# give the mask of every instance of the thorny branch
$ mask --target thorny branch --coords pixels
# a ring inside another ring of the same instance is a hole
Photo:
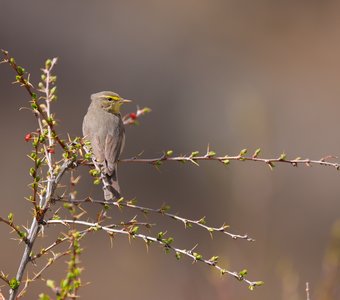
[[[40,257],[53,249],[60,244],[66,241],[68,241],[72,239],[72,237],[68,235],[65,235],[65,236],[57,238],[53,243],[46,247],[40,250],[40,252],[35,255],[34,254],[31,258],[32,263],[33,262]],[[90,230],[88,229],[84,230],[79,232],[79,233],[81,237],[85,236]]]
[[[338,158],[335,156],[327,156],[323,158],[317,160],[309,159],[303,159],[299,157],[292,159],[287,159],[286,154],[282,153],[279,157],[275,158],[259,158],[260,149],[257,149],[252,156],[246,156],[247,149],[243,149],[238,155],[229,156],[231,155],[217,156],[214,151],[210,151],[208,146],[208,150],[205,155],[199,155],[199,151],[195,151],[188,155],[182,155],[174,157],[172,155],[173,152],[170,150],[164,153],[161,157],[155,158],[142,158],[138,156],[126,159],[120,159],[120,162],[127,163],[144,163],[153,165],[157,167],[161,166],[163,162],[170,161],[168,162],[176,161],[182,163],[189,162],[199,167],[198,161],[216,161],[226,165],[230,164],[231,161],[251,161],[256,162],[263,163],[267,165],[272,169],[274,168],[276,163],[282,163],[289,164],[295,167],[299,165],[304,165],[310,167],[314,165],[326,166],[335,168],[336,170],[340,170],[340,163],[328,161],[331,159]]]
[[[126,236],[142,239],[148,246],[152,243],[156,243],[164,246],[165,250],[167,251],[171,250],[175,253],[177,258],[179,259],[181,254],[190,258],[195,262],[199,261],[213,267],[219,271],[221,275],[228,274],[240,281],[242,281],[248,284],[250,289],[252,289],[257,286],[263,285],[263,281],[251,281],[245,278],[247,271],[236,272],[230,271],[221,267],[217,263],[218,257],[213,257],[210,259],[205,259],[201,254],[194,252],[195,246],[192,250],[180,249],[175,247],[171,245],[172,239],[164,239],[161,237],[154,237],[141,234],[135,231],[127,231],[123,229],[116,229],[109,226],[103,226],[98,223],[93,223],[85,221],[77,220],[71,220],[64,219],[60,220],[49,220],[45,222],[48,224],[63,224],[61,225],[75,224],[88,227],[94,230],[102,230],[110,234],[117,234],[128,235]]]
[[[7,285],[10,285],[10,282],[7,275],[5,275],[1,270],[0,275],[0,279],[4,281]]]
[[[28,277],[25,281],[25,284],[23,288],[17,297],[17,299],[22,297],[26,292],[29,285],[31,283],[35,281],[40,278],[43,272],[55,262],[60,258],[62,257],[70,254],[71,250],[67,250],[67,251],[61,253],[53,254],[52,258],[48,259],[48,261],[45,265],[39,272],[35,274],[33,278],[29,279]]]
[[[30,81],[30,73],[27,78],[24,78],[24,69],[17,65],[14,58],[9,55],[8,51],[1,49],[2,55],[3,53],[4,59],[0,62],[7,63],[13,68],[17,75],[14,83],[18,83],[26,89],[31,98],[32,108],[37,118],[40,118],[46,122],[52,133],[53,137],[62,148],[64,151],[68,152],[68,149],[64,141],[60,139],[56,132],[54,128],[55,125],[53,120],[51,120],[43,110],[43,108],[38,104],[38,100],[37,93],[33,92],[34,88]],[[55,60],[53,64],[57,63],[55,58]],[[49,99],[44,99],[48,102]]]
[[[26,246],[17,272],[15,284],[11,286],[10,295],[9,300],[15,299],[18,292],[19,285],[26,267],[31,258],[31,253],[33,246],[41,227],[40,223],[44,216],[48,207],[49,202],[55,191],[65,171],[71,167],[74,163],[72,159],[66,159],[61,167],[57,170],[53,164],[52,159],[52,150],[55,141],[61,146],[65,153],[69,154],[69,149],[65,142],[59,138],[54,128],[55,122],[50,111],[50,102],[56,98],[55,93],[56,87],[50,87],[54,84],[56,77],[51,75],[51,71],[56,63],[58,59],[47,60],[43,70],[42,81],[39,85],[39,91],[46,95],[38,98],[34,90],[33,86],[30,82],[30,73],[26,77],[24,68],[17,65],[14,58],[10,56],[7,51],[1,50],[4,57],[1,63],[7,63],[13,68],[17,75],[14,83],[18,83],[24,87],[31,97],[31,108],[38,121],[39,129],[38,136],[33,143],[35,150],[32,157],[35,162],[35,167],[30,169],[30,174],[34,179],[33,186],[33,195],[32,202],[35,208],[35,215],[27,238],[25,237]],[[40,180],[37,174],[38,165],[37,167],[38,143],[42,144],[44,151],[44,157],[48,168],[46,188],[39,193],[40,200],[38,206],[36,198],[38,194],[37,188]],[[48,146],[40,140],[42,133],[43,135],[46,127],[47,129]],[[41,99],[45,100],[45,105],[38,103]]]
[[[79,204],[87,202],[92,203],[96,203],[104,205],[111,205],[115,206],[119,208],[126,207],[138,210],[139,211],[144,214],[151,213],[155,213],[163,215],[175,220],[183,223],[186,228],[195,225],[205,229],[211,234],[214,232],[220,232],[225,234],[229,236],[234,239],[244,239],[248,241],[256,241],[250,237],[246,234],[242,235],[234,234],[225,230],[230,226],[224,224],[219,227],[213,227],[206,225],[206,221],[205,216],[197,220],[193,220],[176,215],[168,212],[170,208],[169,206],[165,205],[158,209],[150,208],[134,204],[134,201],[126,201],[122,198],[116,201],[95,200],[89,197],[88,198],[77,200],[60,197],[58,198],[52,200],[54,201],[63,202],[75,204]]]
[[[5,218],[0,217],[0,222],[2,222],[6,224],[10,227],[16,232],[20,239],[21,241],[22,239],[25,243],[26,245],[29,242],[26,236],[26,232],[22,231],[21,231],[19,226],[14,225],[13,220],[11,216],[9,216],[9,220],[3,219]]]
[[[28,242],[25,248],[17,273],[16,278],[17,282],[21,283],[20,282],[22,278],[27,265],[31,261],[31,257],[30,257],[33,246],[41,227],[36,217],[34,217],[32,224],[30,228],[29,233],[27,238]],[[41,206],[42,212],[41,219],[44,215],[46,213],[46,209],[48,204],[50,200],[53,196],[56,189],[64,173],[75,163],[71,160],[66,160],[62,166],[58,174],[53,181],[49,181],[51,182],[51,186],[45,196],[41,197]],[[10,290],[10,296],[9,300],[14,300],[18,291],[18,287]]]

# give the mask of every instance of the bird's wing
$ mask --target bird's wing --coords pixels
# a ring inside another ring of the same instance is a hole
[[[108,133],[105,140],[105,150],[104,150],[106,165],[107,171],[106,169],[107,174],[111,176],[115,170],[116,164],[119,158],[119,156],[122,150],[124,138],[124,130],[119,130],[119,128],[117,128],[115,136],[111,133]]]
[[[91,142],[92,150],[93,153],[95,157],[98,162],[104,162],[105,157],[104,152],[103,145],[98,136],[96,130],[96,128],[93,128],[93,124],[95,124],[96,120],[91,119],[91,114],[90,116],[87,114],[84,119],[83,124],[83,134],[85,138]]]

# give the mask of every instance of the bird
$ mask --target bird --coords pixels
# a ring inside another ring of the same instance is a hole
[[[125,142],[125,133],[124,124],[120,113],[120,109],[123,104],[131,102],[131,100],[125,99],[115,92],[109,91],[102,91],[91,95],[91,102],[88,108],[86,115],[84,116],[82,129],[84,137],[87,140],[91,143],[93,155],[97,163],[101,164],[101,171],[104,176],[103,182],[104,198],[106,201],[121,198],[120,188],[118,183],[117,168],[117,164],[119,157],[123,150]]]

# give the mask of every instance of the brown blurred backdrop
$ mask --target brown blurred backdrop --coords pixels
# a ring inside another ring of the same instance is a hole
[[[59,56],[57,68],[59,99],[54,107],[61,124],[58,131],[75,136],[81,134],[81,123],[88,106],[90,94],[101,90],[115,90],[125,97],[135,100],[134,104],[151,107],[154,111],[142,120],[141,126],[127,128],[127,142],[123,157],[129,157],[144,151],[145,157],[157,157],[163,150],[172,149],[177,153],[204,152],[208,143],[219,154],[237,154],[243,147],[253,151],[260,146],[264,157],[277,156],[284,151],[290,159],[299,156],[313,158],[340,154],[339,122],[340,68],[340,1],[268,1],[217,0],[157,1],[153,0],[71,1],[10,1],[0,0],[0,47],[9,50],[19,63],[31,72],[33,82],[38,82],[41,66],[46,58]],[[159,172],[147,165],[119,164],[121,186],[127,197],[136,197],[144,206],[158,207],[165,202],[181,215],[193,218],[206,216],[209,224],[217,226],[227,221],[234,233],[247,233],[256,239],[255,244],[218,235],[212,241],[207,233],[198,229],[183,230],[181,226],[160,218],[154,218],[159,224],[158,231],[168,229],[177,246],[189,249],[198,242],[200,252],[207,256],[220,255],[222,264],[233,270],[249,269],[249,279],[265,280],[266,285],[251,293],[246,286],[227,276],[221,278],[216,271],[202,264],[193,264],[184,258],[180,263],[156,246],[146,251],[143,242],[135,241],[130,245],[126,238],[118,238],[111,250],[109,240],[102,234],[88,236],[83,243],[83,281],[92,283],[81,290],[81,299],[287,299],[305,299],[305,282],[309,280],[313,296],[322,281],[323,259],[330,240],[330,231],[340,212],[340,174],[332,169],[322,167],[300,168],[278,165],[272,173],[268,167],[259,164],[236,162],[227,167],[212,162],[201,164],[200,168],[189,165],[165,164]],[[5,64],[0,66],[0,81],[1,189],[1,216],[13,211],[18,223],[29,224],[32,218],[28,213],[30,206],[24,199],[28,192],[30,162],[25,156],[31,147],[24,142],[24,135],[37,127],[30,112],[17,110],[28,101],[24,90],[10,85],[15,75]],[[8,228],[0,225],[1,247],[0,268],[14,276],[24,247],[9,239]],[[101,195],[99,188],[92,186],[90,178],[84,176],[80,194]],[[33,284],[28,299],[36,299],[40,291],[46,291],[42,284]],[[61,277],[67,265],[61,262],[56,269]],[[123,214],[116,213],[116,221],[126,219]],[[48,278],[56,273],[52,270],[44,276]]]

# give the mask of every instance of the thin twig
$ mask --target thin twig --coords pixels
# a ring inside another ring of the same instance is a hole
[[[318,160],[307,159],[303,159],[297,158],[297,159],[267,158],[263,158],[248,156],[239,155],[233,156],[226,155],[224,156],[206,156],[208,155],[200,156],[182,156],[172,157],[164,155],[158,158],[144,158],[134,157],[126,159],[120,159],[119,162],[126,163],[145,163],[153,165],[157,165],[156,166],[165,161],[175,161],[183,163],[188,162],[192,163],[196,165],[198,161],[217,161],[227,165],[231,161],[250,161],[263,163],[267,165],[271,168],[273,168],[275,163],[284,163],[289,164],[295,167],[299,165],[303,165],[307,166],[316,165],[332,167],[338,170],[340,169],[340,164],[336,162],[331,162],[327,161],[323,158]]]
[[[260,281],[250,281],[243,276],[242,274],[224,269],[216,264],[216,260],[212,259],[208,260],[203,258],[200,254],[193,252],[194,247],[192,250],[180,249],[173,246],[166,239],[162,239],[134,232],[133,233],[122,229],[108,228],[110,227],[100,225],[99,223],[94,223],[85,221],[77,220],[71,220],[63,219],[61,220],[49,220],[45,222],[48,224],[59,224],[64,225],[71,224],[75,224],[89,227],[94,229],[92,230],[102,230],[110,234],[120,234],[127,235],[130,237],[134,237],[139,238],[146,242],[148,245],[153,242],[162,245],[166,250],[170,250],[177,254],[176,256],[181,254],[190,258],[195,262],[199,261],[204,263],[215,268],[222,274],[228,274],[239,280],[244,282],[248,284],[251,289],[264,283]]]
[[[40,115],[42,118],[48,125],[51,129],[54,138],[61,147],[68,153],[68,149],[66,144],[60,139],[55,130],[53,122],[48,118],[41,107],[37,102],[37,97],[35,93],[33,91],[33,86],[29,81],[29,79],[25,79],[23,76],[23,74],[19,71],[18,66],[13,58],[9,55],[8,51],[1,49],[1,51],[5,58],[1,61],[3,62],[7,62],[14,70],[17,74],[17,82],[21,84],[26,90],[30,96],[32,100],[32,102],[36,104],[35,115]],[[28,77],[29,78],[29,74]]]
[[[309,282],[306,282],[306,290],[305,288],[306,294],[306,300],[310,300],[310,293],[309,286]]]
[[[219,227],[213,227],[206,225],[205,217],[195,220],[190,219],[186,218],[167,212],[171,208],[165,205],[158,209],[150,208],[133,204],[128,201],[119,201],[121,200],[116,201],[96,200],[89,197],[87,198],[78,200],[74,199],[70,199],[58,198],[53,200],[56,201],[76,204],[85,203],[85,202],[96,203],[103,205],[111,205],[115,206],[119,208],[124,207],[135,209],[139,211],[144,214],[149,213],[154,213],[163,215],[175,220],[183,223],[186,228],[189,226],[194,225],[205,229],[211,234],[214,232],[220,232],[229,236],[234,239],[244,239],[248,241],[256,241],[250,237],[246,234],[242,235],[234,234],[226,230],[230,226],[224,224]]]
[[[26,243],[24,244],[28,244],[29,241],[28,241],[27,237],[26,237],[24,232],[20,231],[18,226],[14,225],[15,224],[11,221],[9,221],[1,217],[0,218],[0,222],[2,222],[6,224],[14,230],[20,238],[20,240],[22,240]]]
[[[35,275],[32,279],[27,278],[25,281],[25,285],[17,297],[17,299],[21,297],[25,294],[29,284],[40,278],[43,272],[55,262],[55,261],[64,256],[70,254],[71,250],[67,250],[66,252],[54,254],[52,258],[50,258],[44,267],[37,273]]]
[[[4,281],[7,285],[10,285],[10,282],[7,275],[5,275],[1,270],[0,275],[0,279]]]
[[[70,236],[66,235],[67,236],[57,238],[53,243],[46,247],[40,250],[40,252],[35,255],[31,257],[31,261],[34,261],[39,258],[43,255],[50,251],[60,244],[66,241],[68,241],[72,238]],[[80,231],[79,234],[81,237],[81,238],[86,235],[89,231],[89,229],[85,229],[87,230]]]
[[[151,112],[151,109],[146,107],[145,107],[142,109],[141,110],[138,106],[137,109],[136,113],[133,113],[127,114],[122,118],[124,125],[136,125],[140,124],[138,122],[139,117],[140,117],[146,114],[147,113]]]

